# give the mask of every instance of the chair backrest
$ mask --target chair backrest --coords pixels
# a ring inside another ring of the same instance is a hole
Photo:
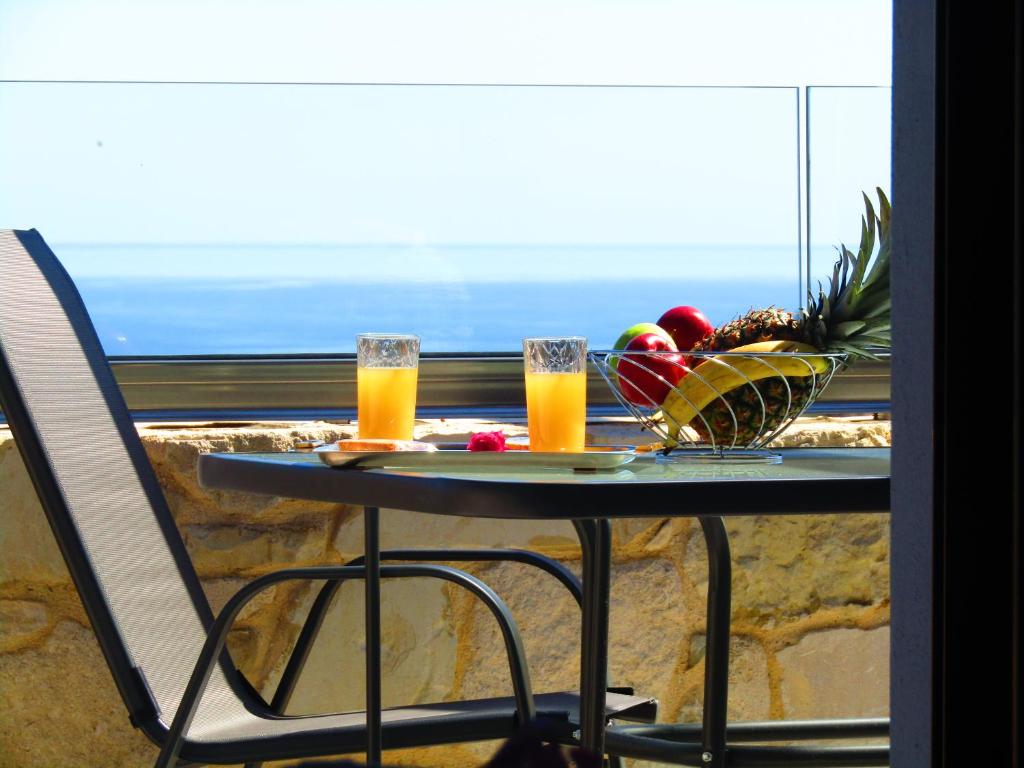
[[[155,723],[154,703],[167,723],[175,712],[212,619],[211,611],[78,291],[38,232],[0,230],[0,402],[116,681],[135,723],[145,728]]]

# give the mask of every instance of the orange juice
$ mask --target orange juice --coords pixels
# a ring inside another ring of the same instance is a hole
[[[557,452],[582,452],[584,448],[586,404],[586,372],[572,373],[539,373],[526,371],[525,375],[528,416],[528,428],[531,451]]]
[[[417,390],[417,367],[393,368],[359,367],[357,371],[358,409],[358,432],[360,438],[382,438],[402,440],[412,440]]]

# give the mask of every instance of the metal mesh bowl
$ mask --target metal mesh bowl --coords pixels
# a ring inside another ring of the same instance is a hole
[[[664,444],[663,455],[678,459],[722,459],[780,461],[782,457],[763,450],[814,402],[846,360],[846,353],[760,352],[665,352],[596,350],[588,355],[618,401],[643,425],[659,437]]]

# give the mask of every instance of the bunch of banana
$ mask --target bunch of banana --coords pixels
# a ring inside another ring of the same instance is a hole
[[[733,348],[729,354],[710,357],[694,367],[667,396],[662,405],[662,414],[669,437],[665,447],[675,448],[683,426],[689,425],[706,439],[710,435],[718,445],[743,445],[769,432],[802,408],[812,381],[831,370],[831,362],[817,347],[800,342],[784,340],[753,343]],[[764,384],[754,384],[767,379],[782,387],[782,397],[771,395]],[[715,406],[724,416],[714,417]],[[788,353],[776,357],[767,353]]]

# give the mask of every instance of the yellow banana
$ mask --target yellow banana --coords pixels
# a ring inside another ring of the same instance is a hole
[[[798,377],[825,373],[830,367],[828,359],[816,348],[807,344],[791,341],[769,341],[744,345],[729,351],[733,354],[708,358],[692,369],[667,396],[662,406],[670,433],[674,438],[682,426],[687,424],[701,411],[721,395],[750,382],[776,376]],[[757,357],[760,353],[791,353],[784,356],[771,356]]]

